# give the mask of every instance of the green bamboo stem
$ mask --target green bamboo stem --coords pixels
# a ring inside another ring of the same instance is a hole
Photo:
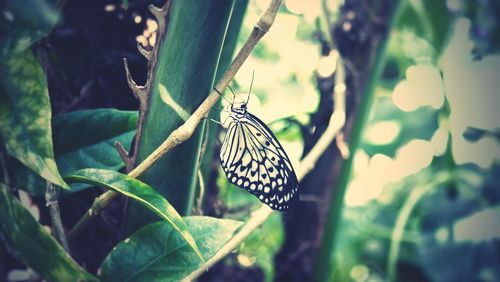
[[[217,67],[234,2],[230,0],[219,0],[201,1],[185,0],[179,1],[173,0],[167,18],[167,32],[160,42],[156,67],[151,79],[151,91],[147,111],[144,119],[143,130],[138,147],[136,164],[142,162],[161,145],[167,136],[189,118],[189,114],[195,111],[197,106],[202,103],[206,95],[212,88]],[[198,160],[203,136],[203,128],[194,131],[190,139],[184,145],[172,149],[169,154],[159,159],[146,171],[140,176],[140,180],[152,186],[167,199],[181,215],[189,215],[192,209],[195,186],[197,179]],[[131,202],[127,210],[124,226],[125,233],[131,233],[158,218],[140,205]],[[183,117],[179,117],[177,111],[171,107],[166,107],[160,93],[160,84],[184,113]]]
[[[387,33],[382,36],[376,52],[371,74],[365,88],[364,94],[359,107],[354,121],[352,133],[350,137],[350,156],[345,162],[342,167],[338,184],[335,193],[332,193],[331,205],[331,209],[326,219],[324,233],[317,261],[315,267],[315,281],[329,281],[333,274],[334,256],[338,232],[340,224],[339,224],[342,213],[344,197],[352,172],[354,156],[359,147],[363,131],[369,115],[375,91],[375,87],[385,63],[386,48],[388,41],[388,34],[394,25],[402,5],[403,0],[396,0],[391,8],[393,8],[389,15],[386,27]]]

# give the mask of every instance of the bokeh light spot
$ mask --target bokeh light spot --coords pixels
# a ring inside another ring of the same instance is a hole
[[[449,233],[448,229],[445,227],[440,227],[435,233],[435,237],[437,241],[442,242],[446,242],[448,239],[450,234]]]
[[[495,208],[491,208],[474,214],[470,216],[460,220],[455,224],[453,228],[455,236],[455,240],[459,242],[462,241],[467,241],[478,242],[500,238],[500,225],[498,224],[498,220],[500,217],[500,207]]]
[[[439,127],[432,136],[431,141],[434,151],[434,155],[436,156],[440,156],[444,154],[447,147],[448,140],[449,136],[449,132],[447,128],[441,127]]]
[[[392,96],[394,104],[404,111],[408,112],[413,111],[422,106],[430,106],[435,109],[438,109],[442,107],[444,103],[444,93],[443,82],[440,73],[435,67],[427,65],[417,65],[407,68],[406,75],[407,79],[400,82],[395,88]]]
[[[370,125],[367,129],[365,133],[365,139],[369,142],[376,145],[380,145],[389,144],[395,140],[398,136],[401,130],[401,124],[397,121],[392,120],[390,121],[384,121],[375,123]]]
[[[338,52],[334,51],[331,51],[328,56],[324,56],[320,58],[318,64],[317,68],[317,72],[319,76],[324,78],[329,77],[335,72],[338,56]]]
[[[364,265],[358,264],[360,265],[356,265],[353,267],[352,268],[350,272],[350,277],[355,281],[360,282],[365,281],[368,279],[369,275],[369,268]]]
[[[254,264],[256,260],[255,257],[251,257],[243,254],[239,254],[237,257],[237,260],[240,265],[244,267],[250,267]]]

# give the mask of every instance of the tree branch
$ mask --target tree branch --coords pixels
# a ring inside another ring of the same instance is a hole
[[[282,0],[272,0],[269,6],[254,27],[249,37],[238,53],[228,69],[216,85],[209,95],[188,119],[185,123],[171,133],[163,143],[141,162],[138,166],[128,173],[129,176],[136,178],[146,171],[160,158],[173,148],[189,139],[194,133],[201,120],[207,116],[210,110],[215,104],[220,97],[220,93],[226,88],[258,42],[266,34],[273,23],[281,4]],[[118,193],[112,191],[108,191],[98,197],[90,208],[69,233],[70,240],[78,235],[89,222],[89,221],[103,210]]]

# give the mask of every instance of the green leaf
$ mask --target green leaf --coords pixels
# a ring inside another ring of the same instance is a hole
[[[0,56],[5,55],[9,56],[13,53],[21,52],[27,49],[35,42],[47,35],[59,20],[59,9],[55,4],[62,1],[50,0],[25,0],[21,1],[11,0],[6,1],[2,1],[2,5],[0,11],[2,15],[0,18]]]
[[[147,208],[151,211],[170,224],[173,229],[180,234],[201,259],[202,256],[192,236],[189,232],[182,218],[171,204],[150,186],[138,180],[126,175],[114,171],[98,169],[84,169],[74,173],[66,178],[70,182],[81,182],[99,186],[115,191],[128,197],[136,201]]]
[[[52,142],[51,123],[51,110],[46,81],[41,68],[30,50],[26,50],[20,53],[6,57],[0,68],[0,136],[4,141],[8,153],[47,180],[64,188],[70,189],[60,175],[55,162]]]
[[[66,176],[73,172],[86,168],[92,168],[118,170],[124,167],[124,164],[118,153],[114,147],[114,142],[119,141],[128,149],[135,134],[138,113],[134,111],[120,111],[113,109],[95,109],[93,110],[85,110],[62,114],[54,117],[52,125],[53,131],[53,137],[55,152],[55,159],[62,176]],[[42,196],[45,190],[45,181],[36,175],[20,167],[17,171],[17,178],[21,189],[25,189],[33,195]],[[71,186],[71,190],[62,192],[72,193],[90,187],[90,185],[78,183]]]
[[[164,222],[157,222],[145,226],[117,245],[108,255],[101,266],[100,277],[103,281],[178,281],[198,268],[201,264],[195,255],[173,229]],[[241,223],[237,221],[224,219],[218,219],[210,217],[195,216],[184,218],[189,230],[195,239],[205,260],[210,259],[232,236]]]
[[[416,35],[425,39],[436,49],[437,56],[441,53],[446,44],[451,25],[454,19],[454,15],[450,11],[447,6],[446,1],[424,0],[417,0],[413,1],[408,1],[408,5],[405,6],[397,23],[397,28],[401,30],[408,30],[412,32]]]
[[[113,109],[94,109],[92,110],[83,110],[59,115],[55,117],[53,122],[54,132],[54,142],[56,155],[73,154],[78,154],[77,151],[86,149],[100,143],[105,142],[112,146],[112,142],[119,136],[134,131],[139,114],[135,111],[121,111]],[[103,154],[105,148],[101,149]]]
[[[5,239],[6,243],[16,251],[26,265],[34,270],[46,280],[55,281],[97,281],[94,277],[81,268],[63,249],[55,240],[31,215],[28,210],[23,207],[20,202],[9,193],[6,186],[0,183],[0,232]]]

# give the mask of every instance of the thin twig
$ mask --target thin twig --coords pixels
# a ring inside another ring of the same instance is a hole
[[[133,167],[133,161],[130,159],[129,154],[129,153],[125,148],[120,141],[115,141],[113,144],[123,162],[124,162],[126,170],[126,171],[130,171]]]
[[[336,84],[333,96],[335,107],[329,122],[328,127],[308,154],[301,160],[297,174],[299,182],[310,172],[319,158],[333,141],[345,124],[345,93],[346,89],[344,77],[342,72],[340,79],[336,80]],[[181,281],[192,281],[201,275],[212,266],[232,252],[235,249],[267,219],[273,212],[267,205],[263,204],[259,209],[252,213],[251,217],[243,227],[210,259],[204,264]],[[341,64],[340,59],[337,62],[337,68]]]
[[[209,134],[209,124],[208,122],[205,124],[203,140],[198,157],[197,173],[199,186],[199,194],[196,203],[196,210],[197,214],[202,215],[203,211],[202,212],[202,207],[205,190],[205,186],[204,179],[203,175],[201,171],[201,167],[203,160],[204,159],[207,147]]]
[[[70,250],[69,246],[64,230],[62,222],[61,217],[58,199],[59,195],[59,188],[49,182],[47,182],[45,197],[46,205],[49,209],[52,224],[52,228],[55,236],[66,252],[66,253],[70,254]]]
[[[203,213],[202,207],[204,195],[205,193],[205,185],[203,175],[200,169],[198,167],[197,176],[198,174],[199,190],[199,194],[197,200],[196,206],[196,210],[197,214],[202,215]]]
[[[194,133],[200,121],[206,117],[211,109],[220,97],[220,93],[226,88],[258,42],[269,30],[274,21],[282,0],[272,0],[269,6],[254,27],[249,37],[238,53],[228,69],[208,96],[183,125],[173,131],[161,145],[157,148],[136,167],[127,174],[135,179],[152,166],[156,161],[173,148],[189,139]],[[107,206],[112,199],[118,195],[118,192],[108,191],[98,197],[90,208],[69,233],[70,239],[78,235],[94,216]]]
[[[330,30],[334,27],[333,26],[331,19],[331,14],[329,9],[328,6],[327,0],[322,0],[321,2],[321,6],[323,18],[325,23],[326,27],[327,38],[329,39],[330,47],[332,49],[336,49],[336,48],[332,34]]]
[[[345,124],[346,119],[345,106],[345,99],[346,89],[344,72],[343,68],[343,64],[339,55],[337,55],[336,82],[333,95],[334,103],[334,110],[330,118],[328,126],[309,153],[303,159],[300,164],[301,165],[298,177],[301,178],[311,171],[314,167],[318,159],[332,142]]]
[[[335,53],[337,60],[336,72],[335,77],[335,87],[334,91],[336,92],[341,90],[345,92],[346,89],[345,78],[345,69],[346,65],[344,61],[338,52],[334,37],[330,31],[333,27],[333,24],[331,20],[331,14],[326,0],[322,0],[321,3],[324,21],[326,22],[327,28],[327,36],[330,48]],[[349,155],[349,146],[345,143],[342,132],[339,132],[336,139],[335,139],[337,147],[339,150],[343,159],[347,159]],[[345,122],[346,116],[345,117],[345,110],[343,113],[342,128]],[[341,107],[345,108],[345,98],[340,101],[342,103]],[[337,89],[337,87],[341,88],[343,89]],[[346,97],[344,92],[343,96]]]

